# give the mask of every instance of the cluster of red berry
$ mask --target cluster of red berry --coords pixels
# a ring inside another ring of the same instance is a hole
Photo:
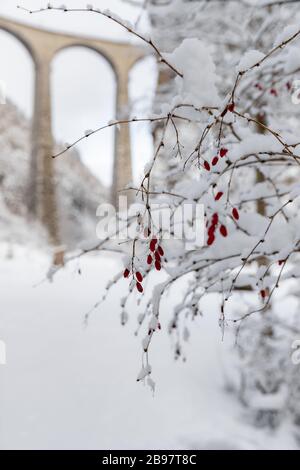
[[[274,96],[277,97],[278,95],[278,90],[276,88],[272,87],[269,89],[269,93]],[[254,85],[259,91],[263,91],[264,89],[263,85],[261,83],[257,83]]]
[[[138,271],[134,272],[131,272],[134,277],[136,282],[136,286],[137,290],[141,293],[143,292],[143,288],[142,284],[143,278],[142,274]],[[126,267],[123,274],[124,278],[128,278],[131,273],[130,270],[127,268]]]
[[[157,238],[152,238],[150,242],[149,247],[150,252],[147,257],[147,264],[150,265],[152,264],[154,259],[154,261],[155,269],[159,271],[161,270],[161,258],[164,254],[164,252],[162,248],[158,243],[158,242]]]
[[[214,213],[210,221],[207,221],[207,236],[208,234],[207,245],[209,246],[213,244],[215,240],[216,235],[215,234],[217,228],[219,225],[219,229],[220,233],[223,237],[227,237],[228,233],[226,226],[223,224],[219,224],[219,217],[218,213]],[[234,207],[232,210],[232,216],[235,220],[239,220],[239,213],[238,209]],[[220,191],[215,195],[215,200],[218,201],[222,198],[223,194],[224,193]]]
[[[147,257],[147,264],[150,265],[154,262],[155,269],[160,272],[161,268],[161,259],[164,255],[164,251],[162,247],[158,243],[157,238],[152,238],[149,244],[149,249],[150,251]],[[135,285],[138,291],[141,293],[143,292],[143,288],[142,284],[143,280],[143,275],[139,271],[135,271],[132,267],[132,269],[125,268],[123,275],[124,278],[128,278],[131,274],[135,281]]]
[[[216,166],[218,162],[220,157],[222,158],[226,156],[228,152],[228,149],[224,148],[221,148],[216,156],[212,158],[211,164],[206,160],[205,159],[203,165],[206,170],[209,171],[211,170],[211,165],[214,166]]]
[[[271,87],[269,90],[269,93],[274,96],[277,97],[279,96],[278,88],[277,90],[275,87]],[[257,83],[254,85],[259,91],[263,91],[264,89],[263,85],[261,83]],[[287,81],[285,85],[288,91],[290,91],[292,87],[292,86],[291,82]]]

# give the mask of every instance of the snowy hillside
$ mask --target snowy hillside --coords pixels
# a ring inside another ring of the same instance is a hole
[[[28,179],[30,150],[30,138],[31,134],[30,123],[17,109],[13,104],[1,105],[0,125],[0,239],[5,240],[9,239],[18,242],[31,241],[32,244],[41,243],[45,238],[42,227],[28,225],[24,196]],[[70,152],[54,162],[55,166],[57,191],[60,219],[60,227],[62,242],[70,246],[85,238],[90,238],[94,236],[96,223],[96,207],[107,198],[108,191],[91,173],[80,160],[75,150]]]

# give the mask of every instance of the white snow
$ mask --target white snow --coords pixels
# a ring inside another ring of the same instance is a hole
[[[219,103],[219,99],[216,85],[217,77],[214,63],[210,54],[209,49],[203,42],[195,38],[183,39],[181,44],[171,53],[165,53],[164,56],[179,72],[184,73],[183,78],[176,76],[177,92],[178,95],[176,99],[177,103],[193,104],[197,107],[208,106],[215,106]]]
[[[292,37],[300,30],[299,25],[293,24],[294,25],[289,25],[284,28],[277,36],[274,42],[274,47],[275,47],[290,39]]]
[[[244,71],[250,68],[260,61],[264,56],[265,55],[261,52],[257,50],[248,50],[242,57],[237,67],[237,71]]]
[[[300,59],[299,44],[297,45],[292,45],[286,52],[285,50],[284,61],[284,70],[287,74],[295,72],[299,69],[300,63]]]
[[[155,393],[135,379],[141,367],[140,337],[136,338],[133,333],[137,324],[137,313],[142,313],[141,307],[132,306],[130,319],[127,327],[121,327],[119,320],[119,298],[123,296],[127,288],[126,280],[108,295],[108,299],[90,318],[88,327],[83,326],[83,314],[101,297],[108,277],[113,277],[119,269],[119,259],[107,256],[85,258],[80,262],[81,276],[77,274],[79,264],[75,263],[56,275],[52,284],[39,282],[45,277],[48,261],[44,254],[15,247],[9,249],[10,258],[3,258],[9,250],[1,246],[1,308],[0,338],[7,343],[7,365],[0,367],[0,448],[5,449],[132,449],[140,448],[155,449],[235,449],[296,448],[284,425],[278,434],[269,434],[243,422],[242,409],[234,396],[225,391],[224,386],[233,380],[231,358],[227,367],[229,337],[222,343],[214,311],[216,303],[212,296],[205,306],[211,313],[193,323],[193,333],[185,347],[187,363],[175,362],[172,356],[167,328],[171,305],[180,298],[180,292],[162,302],[161,309],[162,330],[155,334],[150,356],[153,371],[146,381],[153,391],[156,382]]]

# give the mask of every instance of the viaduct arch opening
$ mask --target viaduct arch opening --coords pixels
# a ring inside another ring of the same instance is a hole
[[[51,91],[52,113],[52,127],[55,140],[61,142],[71,142],[75,140],[87,130],[96,128],[103,123],[108,122],[116,117],[116,92],[117,88],[116,75],[109,61],[98,52],[85,46],[75,45],[58,51],[52,61]],[[106,188],[111,187],[113,166],[114,142],[116,129],[111,127],[80,142],[77,148],[82,158],[81,159]]]

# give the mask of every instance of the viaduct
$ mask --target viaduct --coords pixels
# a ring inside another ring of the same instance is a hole
[[[141,48],[129,44],[96,39],[68,34],[56,33],[23,24],[0,17],[0,29],[5,30],[22,42],[32,57],[35,69],[34,108],[32,126],[32,149],[30,169],[30,185],[28,193],[28,203],[31,213],[42,222],[47,229],[51,243],[59,245],[59,232],[54,177],[55,165],[52,157],[53,151],[53,139],[51,125],[51,92],[50,88],[51,62],[56,54],[66,48],[77,46],[82,46],[95,51],[103,56],[111,65],[115,73],[117,85],[117,92],[116,113],[117,119],[126,118],[126,111],[128,107],[128,81],[130,69],[140,59],[145,56],[145,51]],[[128,125],[122,125],[119,131],[115,133],[115,146],[113,170],[113,183],[111,189],[111,202],[116,203],[118,190],[124,187],[132,178],[130,139],[129,129]]]

